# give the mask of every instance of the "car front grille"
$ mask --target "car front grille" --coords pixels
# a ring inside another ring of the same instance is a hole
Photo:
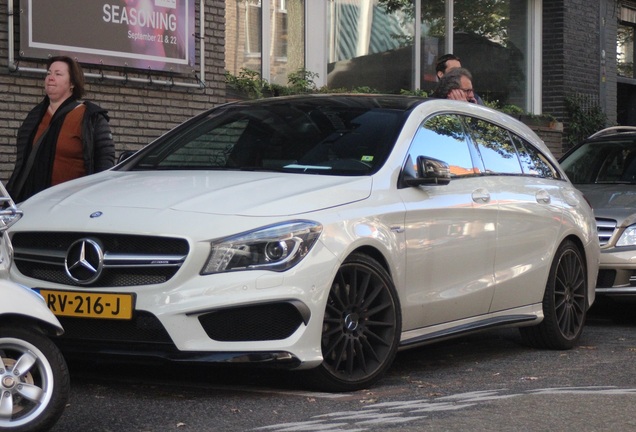
[[[615,220],[610,219],[606,219],[596,218],[596,223],[600,246],[606,245],[609,241],[615,230],[617,224]]]
[[[189,245],[186,239],[136,235],[122,235],[95,233],[67,232],[56,233],[46,232],[18,232],[13,235],[12,241],[15,253],[14,258],[16,267],[23,275],[43,281],[73,286],[96,287],[135,286],[164,283],[175,275],[189,253]],[[84,238],[99,243],[103,253],[103,269],[97,279],[89,283],[81,284],[71,278],[65,264],[70,246]]]

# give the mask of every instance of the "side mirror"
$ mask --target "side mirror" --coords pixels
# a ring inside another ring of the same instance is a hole
[[[423,156],[417,156],[417,173],[415,177],[405,177],[404,182],[409,186],[432,185],[445,185],[450,183],[451,178],[450,167],[446,162],[436,159]]]
[[[134,150],[126,150],[121,152],[117,160],[117,164],[118,164],[124,161],[137,152]]]

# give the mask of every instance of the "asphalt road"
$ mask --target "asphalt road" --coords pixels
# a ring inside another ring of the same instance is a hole
[[[314,393],[306,391],[293,373],[262,370],[176,365],[165,367],[147,367],[85,363],[71,363],[72,389],[71,400],[63,416],[53,430],[66,432],[113,431],[254,431],[267,432],[326,431],[330,432],[375,431],[623,431],[636,430],[636,364],[636,304],[600,303],[593,308],[579,346],[571,351],[540,351],[522,345],[516,329],[506,329],[484,333],[399,353],[388,375],[375,388],[347,394]]]

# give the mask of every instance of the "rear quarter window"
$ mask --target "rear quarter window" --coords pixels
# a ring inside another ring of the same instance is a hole
[[[516,135],[511,133],[511,137],[516,146],[523,172],[526,175],[536,176],[546,178],[560,179],[562,178],[560,173],[548,158],[532,145],[528,142]]]

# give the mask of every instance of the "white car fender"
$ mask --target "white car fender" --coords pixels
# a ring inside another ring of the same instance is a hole
[[[4,279],[0,279],[0,291],[2,298],[0,305],[0,322],[3,315],[11,314],[16,315],[21,315],[49,324],[54,331],[56,335],[61,335],[64,331],[59,321],[46,305],[43,298],[36,292],[26,287]]]

